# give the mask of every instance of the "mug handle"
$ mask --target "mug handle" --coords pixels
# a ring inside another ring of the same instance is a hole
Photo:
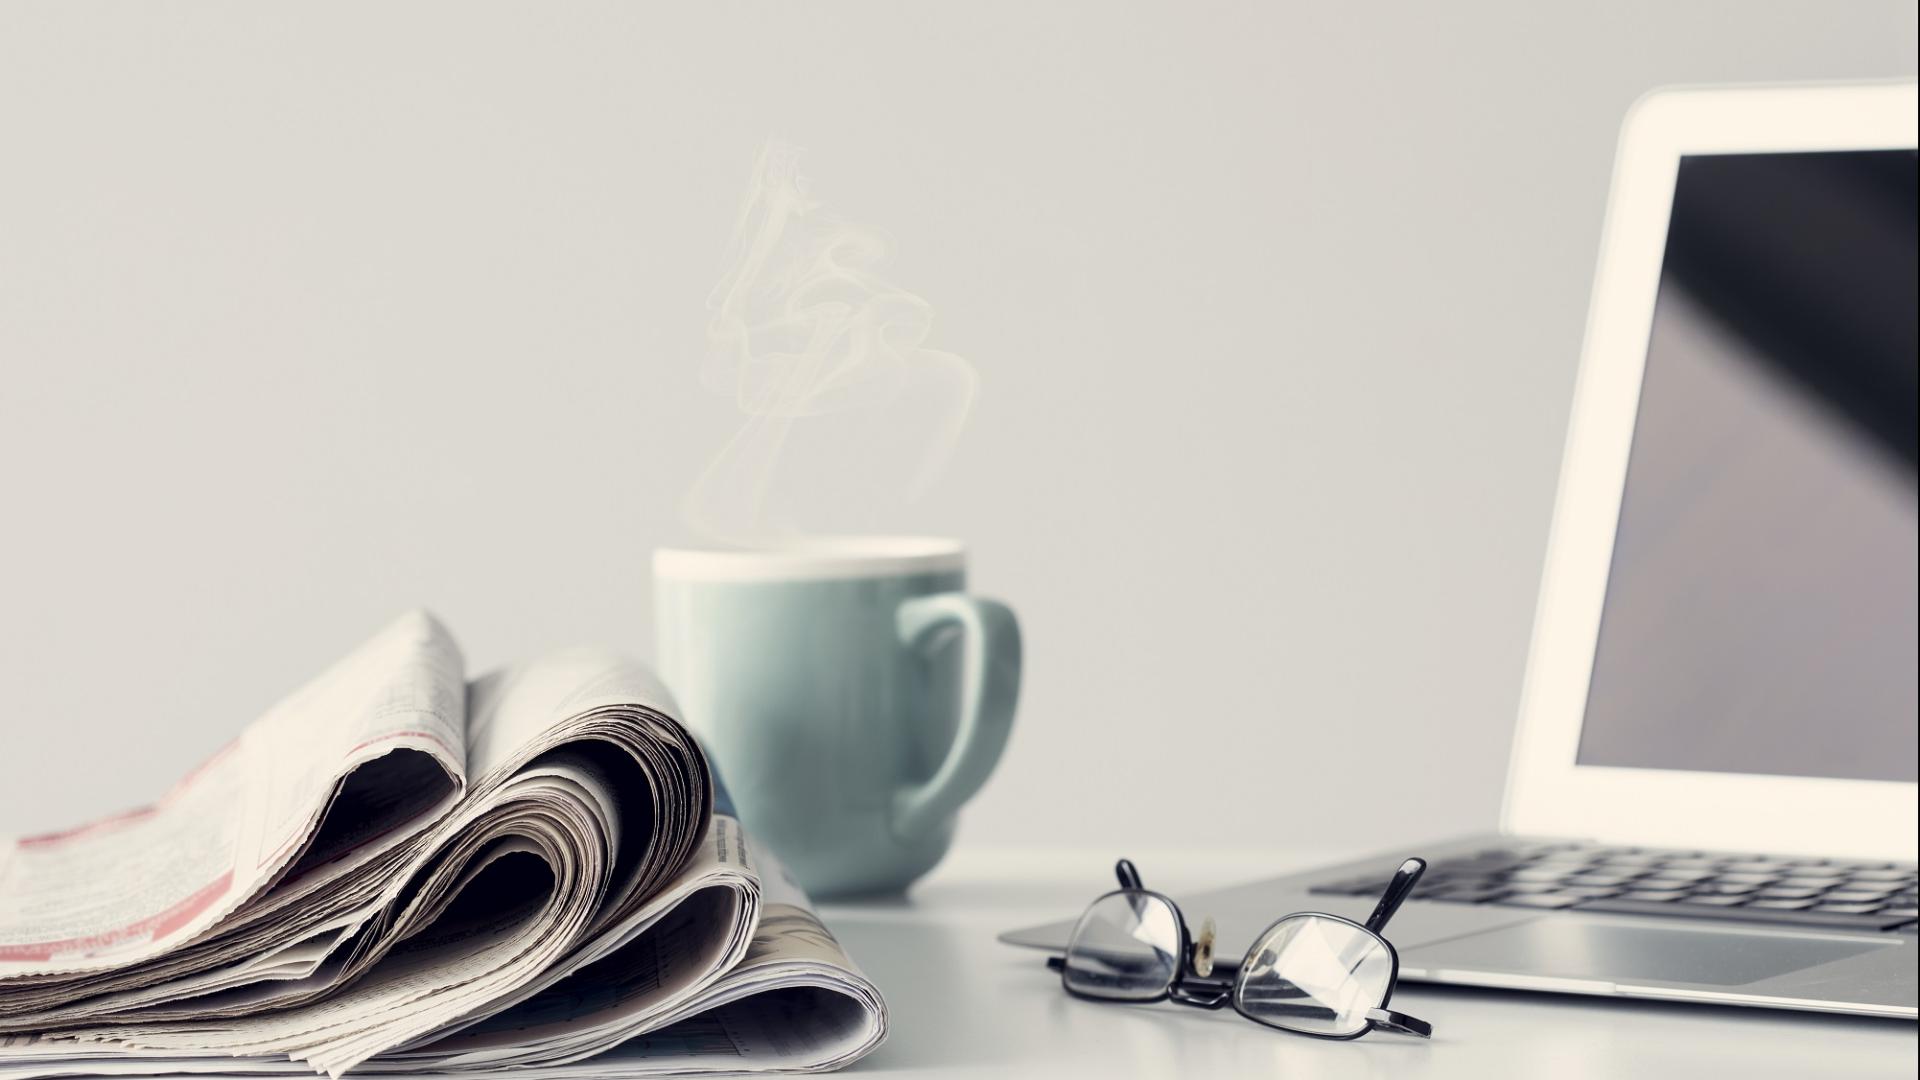
[[[950,625],[959,627],[964,639],[960,716],[953,743],[938,770],[927,781],[895,793],[892,804],[892,829],[897,838],[910,841],[931,831],[979,790],[997,763],[1009,735],[1020,683],[1022,650],[1019,626],[1011,609],[996,601],[954,592],[909,598],[897,609],[896,624],[901,643],[917,650],[933,630]]]

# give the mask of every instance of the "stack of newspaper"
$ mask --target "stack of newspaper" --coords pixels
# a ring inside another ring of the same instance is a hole
[[[0,841],[0,1080],[66,1075],[448,1074],[505,1067],[528,1079],[838,1068],[868,1052],[885,1037],[886,1006],[781,869],[743,834],[699,746],[674,716],[670,697],[642,666],[598,652],[564,652],[467,682],[456,643],[430,615],[404,616],[256,722],[153,805],[65,832]]]

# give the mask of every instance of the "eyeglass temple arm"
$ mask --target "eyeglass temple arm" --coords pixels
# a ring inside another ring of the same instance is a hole
[[[1365,928],[1376,934],[1381,932],[1411,892],[1428,866],[1423,859],[1414,857],[1407,859],[1400,865],[1375,908],[1365,923]]]
[[[1424,1038],[1431,1038],[1432,1029],[1430,1024],[1422,1020],[1384,1008],[1369,1010],[1367,1015],[1370,1026],[1375,1029]]]

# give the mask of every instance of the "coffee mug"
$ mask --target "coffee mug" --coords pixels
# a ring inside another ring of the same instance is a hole
[[[1021,646],[1017,621],[1008,606],[965,592],[965,549],[955,541],[905,538],[819,540],[775,550],[660,550],[654,556],[657,661],[688,725],[704,740],[752,838],[771,847],[811,893],[824,896],[897,891],[928,871],[947,852],[958,808],[977,792],[997,763],[1010,732],[1020,680]]]

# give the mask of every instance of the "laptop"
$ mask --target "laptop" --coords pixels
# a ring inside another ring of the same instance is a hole
[[[1362,919],[1404,855],[1424,855],[1431,868],[1391,929],[1405,979],[1435,983],[1914,1018],[1916,1014],[1917,599],[1916,456],[1917,349],[1916,84],[1898,83],[1657,91],[1636,104],[1623,126],[1534,629],[1499,832],[1180,899],[1190,917],[1217,919],[1216,955],[1237,956],[1274,917],[1307,909]],[[1011,944],[1062,950],[1071,920],[1004,934]]]

